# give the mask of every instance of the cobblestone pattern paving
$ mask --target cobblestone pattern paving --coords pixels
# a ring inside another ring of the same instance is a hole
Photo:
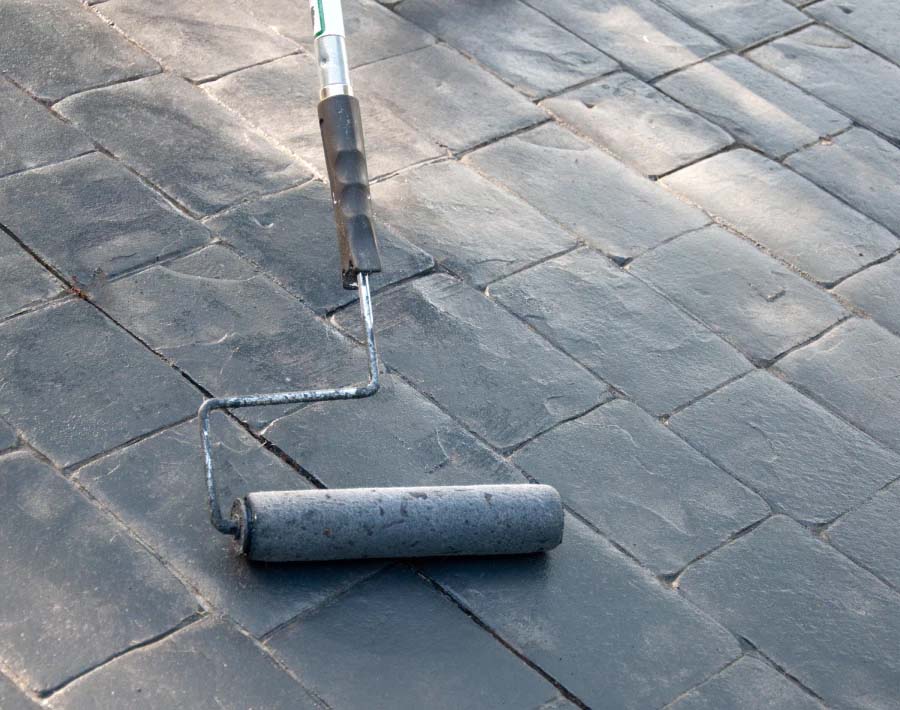
[[[338,288],[337,259],[315,114],[316,81],[304,3],[297,0],[4,0],[0,12],[0,705],[5,708],[473,708],[556,709],[900,708],[900,118],[900,5],[890,0],[382,0],[345,0],[351,63],[364,114],[386,270],[376,280],[375,312],[385,369],[383,389],[373,400],[218,414],[213,423],[224,496],[265,489],[538,480],[558,486],[568,509],[565,543],[550,554],[533,558],[265,566],[245,564],[207,524],[194,412],[204,396],[355,381],[366,369],[353,295]]]

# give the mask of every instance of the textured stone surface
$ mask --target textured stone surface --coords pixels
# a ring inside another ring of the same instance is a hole
[[[640,176],[604,152],[584,142],[555,124],[549,124],[514,136],[472,153],[465,160],[491,179],[517,195],[594,247],[599,249],[618,262],[622,262],[673,236],[702,226],[709,221],[705,214],[674,197],[667,191]]]
[[[5,73],[40,99],[52,102],[70,94],[88,89],[155,73],[160,70],[155,61],[116,32],[111,32],[107,24],[76,0],[6,0],[0,7],[0,26],[13,29],[6,32],[0,45],[0,65]]]
[[[673,416],[668,423],[671,428],[700,451],[765,497],[776,510],[811,523],[827,522],[865,500],[883,485],[895,478],[900,458],[771,375],[763,372],[755,372],[725,387]]]
[[[7,678],[4,676],[0,675],[0,706],[6,710],[37,710],[40,706],[28,697]]]
[[[255,270],[251,265],[224,247],[215,246],[161,267],[155,267],[110,284],[96,295],[99,303],[124,325],[213,394],[219,396],[349,385],[366,379],[367,367],[364,351],[314,316],[306,307]],[[297,405],[236,409],[237,415],[255,425],[263,425]]]
[[[575,246],[575,239],[527,204],[495,186],[475,172],[452,160],[420,167],[374,185],[372,192],[379,221],[391,231],[404,237],[433,255],[437,262],[455,274],[480,286]]]
[[[165,66],[194,81],[202,81],[230,71],[288,54],[298,49],[295,43],[275,33],[232,2],[212,2],[200,0],[186,3],[175,0],[108,0],[98,7],[99,14],[113,22],[124,33],[156,57]]]
[[[0,325],[0,352],[5,353],[0,363],[0,415],[19,430],[25,439],[61,467],[68,466],[187,416],[198,407],[199,393],[175,372],[86,302],[72,300],[24,315]]]
[[[5,524],[0,529],[0,656],[4,665],[36,691],[46,691],[118,653],[166,631],[197,610],[193,598],[161,564],[52,469],[25,452],[0,456],[0,510]]]
[[[750,368],[749,363],[716,335],[689,318],[635,277],[616,268],[600,255],[585,249],[580,250],[544,263],[493,285],[490,294],[550,340],[654,414],[662,415]]]
[[[850,120],[784,80],[739,56],[727,55],[688,68],[660,81],[656,87],[727,130],[744,144],[754,147],[774,157],[779,157],[828,135],[838,132],[850,125]]]
[[[573,421],[562,424],[519,449],[512,460],[532,478],[557,487],[567,504],[658,574],[676,573],[694,558],[724,542],[729,536],[767,515],[770,509],[761,499],[704,458],[635,405],[623,400],[615,400]]]
[[[205,214],[217,211],[240,199],[286,187],[309,176],[308,171],[290,160],[289,156],[273,147],[225,108],[188,83],[168,74],[73,96],[58,106],[60,112],[80,125],[98,141],[192,211]]]
[[[672,100],[651,86],[626,73],[618,73],[542,102],[547,109],[617,157],[649,176],[664,174],[728,146],[733,141],[726,132]]]
[[[794,352],[779,362],[777,367],[789,381],[810,394],[877,439],[900,451],[900,433],[890,412],[896,412],[900,402],[900,379],[897,375],[900,361],[900,339],[870,321],[851,319],[810,345]]]
[[[529,4],[553,18],[575,34],[603,50],[645,79],[650,79],[699,60],[720,50],[722,46],[712,38],[690,26],[660,6],[648,0],[630,0],[627,5],[618,0],[532,0]]]
[[[437,45],[368,65],[355,70],[353,81],[363,107],[372,96],[391,107],[392,112],[419,132],[453,151],[459,151],[543,120],[546,114],[520,94],[450,49]]]
[[[51,700],[51,707],[58,710],[78,710],[89,707],[99,710],[116,710],[125,706],[137,710],[156,710],[160,708],[264,708],[268,710],[298,710],[320,708],[319,704],[262,650],[228,623],[212,619],[196,623],[156,644],[123,657],[71,685]]]
[[[708,0],[665,0],[664,5],[691,21],[707,32],[734,48],[740,48],[760,41],[772,36],[781,34],[810,22],[808,17],[780,0],[717,0],[713,3]]]
[[[711,226],[682,236],[644,255],[628,267],[631,272],[660,290],[746,354],[754,362],[764,364],[790,348],[808,340],[847,315],[845,309],[825,293],[742,239],[717,226]]]
[[[343,289],[340,273],[340,256],[337,243],[331,197],[327,185],[320,183],[310,183],[305,186],[248,204],[210,221],[208,225],[218,236],[252,261],[260,265],[280,283],[318,312],[323,313],[356,300],[356,291]],[[434,260],[427,254],[381,225],[375,224],[382,257],[382,272],[371,276],[371,285],[376,289],[427,270],[433,266]]]
[[[50,298],[60,293],[65,286],[5,233],[0,232],[0,319],[14,314],[31,305]]]
[[[853,37],[856,41],[900,64],[900,7],[892,0],[825,0],[809,8],[808,13],[820,22],[830,25]]]
[[[895,139],[900,139],[900,114],[895,109],[900,99],[900,68],[847,39],[823,27],[815,26],[772,42],[751,52],[748,56],[771,71],[784,77],[865,125],[876,129]]]
[[[789,157],[785,162],[791,167],[834,194],[842,198],[859,211],[873,218],[893,231],[895,235],[900,235],[900,210],[896,209],[900,201],[900,149],[870,132],[860,128],[854,128],[828,141],[823,141]]]
[[[866,312],[882,325],[900,336],[900,259],[895,257],[885,262],[874,265],[849,278],[836,287],[835,291],[854,305]]]
[[[15,430],[5,422],[0,421],[0,453],[13,447],[17,444],[18,436]]]
[[[522,475],[482,444],[433,404],[396,376],[386,374],[382,378],[380,391],[372,397],[348,403],[332,402],[315,403],[277,421],[265,433],[266,439],[273,442],[329,488],[342,488],[376,486],[411,486],[469,484],[524,483]],[[353,432],[352,436],[340,436],[340,446],[334,446],[336,432]]]
[[[93,150],[93,145],[80,131],[60,120],[38,103],[11,83],[0,77],[0,176],[73,157]]]
[[[43,259],[82,287],[90,288],[93,283],[206,242],[209,234],[205,228],[180,213],[120,164],[97,152],[83,157],[0,179],[0,213],[4,224]]]
[[[577,520],[568,518],[563,545],[546,555],[512,558],[435,561],[428,564],[425,570],[512,646],[530,658],[591,707],[639,708],[659,707],[701,681],[738,655],[738,642],[715,623],[690,606]]]
[[[577,415],[608,398],[607,387],[481,294],[444,274],[418,279],[375,298],[376,330],[384,362],[400,371],[420,391],[436,400],[445,410],[500,449],[515,446],[560,421]],[[338,315],[338,322],[345,328],[359,330],[359,314],[348,310]]]
[[[319,97],[319,83],[315,60],[307,55],[294,55],[228,75],[203,86],[217,99],[242,116],[272,139],[315,168],[323,178],[327,175],[317,112]],[[387,103],[375,96],[367,96],[361,108],[365,137],[368,173],[373,178],[443,154],[445,150],[418,132],[396,115]]]
[[[819,282],[828,285],[856,271],[863,266],[887,255],[897,248],[897,239],[887,230],[788,169],[748,150],[735,150],[713,157],[684,169],[664,180],[668,187],[700,205],[706,210]]]
[[[487,3],[476,0],[465,0],[452,6],[438,0],[408,0],[399,6],[398,13],[473,57],[506,81],[531,96],[540,97],[612,71],[616,68],[616,62],[519,0],[503,0]]]
[[[721,710],[725,708],[738,708],[748,710],[822,710],[823,706],[810,695],[771,666],[755,656],[747,655],[695,689],[691,690],[669,706],[666,710]]]
[[[833,706],[850,708],[895,707],[900,676],[900,660],[893,651],[900,629],[900,597],[887,586],[814,537],[810,532],[788,518],[777,516],[744,537],[698,562],[682,575],[679,586],[689,600],[710,610],[723,624],[758,647],[774,661]]]
[[[377,707],[455,710],[464,696],[466,708],[538,708],[559,695],[555,688],[475,624],[452,602],[407,568],[396,568],[363,583],[328,606],[275,634],[267,643],[316,695],[333,707],[362,710]],[[349,656],[345,651],[351,646],[360,651]]]

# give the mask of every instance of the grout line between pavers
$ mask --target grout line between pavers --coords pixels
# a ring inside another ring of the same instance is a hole
[[[819,702],[823,707],[827,707],[823,698],[801,681],[794,675],[787,671],[787,669],[777,663],[765,652],[758,647],[752,641],[740,635],[740,639],[750,647],[754,653],[779,673],[785,677],[806,694]]]
[[[195,86],[201,87],[205,85],[240,72],[273,63],[283,59],[295,56],[310,56],[303,48],[293,40],[289,40],[298,48],[286,53],[276,56],[263,59],[257,62],[223,71],[221,73],[215,74],[198,79],[193,79],[186,77],[181,77]],[[251,15],[248,15],[255,20],[256,18]]]
[[[678,702],[683,699],[691,693],[696,691],[700,688],[716,678],[743,659],[748,655],[745,651],[724,664],[715,671],[711,673],[705,678],[689,688],[685,690],[661,707],[659,710],[669,710]]]

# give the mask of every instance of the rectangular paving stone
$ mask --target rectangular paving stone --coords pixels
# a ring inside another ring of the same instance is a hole
[[[808,393],[875,438],[896,450],[900,450],[900,433],[890,412],[896,412],[900,402],[900,380],[897,376],[897,364],[900,360],[900,339],[868,320],[851,319],[811,344],[792,353],[778,363],[777,367],[791,383]]]
[[[4,676],[0,674],[0,706],[6,710],[37,710],[40,706],[32,700],[10,680]]]
[[[440,409],[396,376],[384,374],[377,395],[352,402],[328,402],[314,403],[278,420],[265,431],[265,437],[287,453],[306,470],[330,488],[385,486],[461,485],[526,482],[521,474],[482,444]],[[342,438],[340,446],[334,446],[335,432],[353,432],[353,436]]]
[[[481,286],[576,245],[574,237],[526,203],[492,184],[488,180],[454,160],[420,166],[372,186],[372,197],[379,222],[391,232],[402,236],[431,254],[439,264],[476,285]]]
[[[897,239],[883,227],[833,197],[799,175],[756,153],[743,149],[723,153],[686,168],[664,179],[664,183],[721,220],[824,285],[831,285],[862,267],[887,255],[897,248]]]
[[[97,508],[50,467],[23,451],[0,457],[0,510],[5,524],[0,528],[0,656],[5,666],[36,692],[45,692],[121,652],[169,630],[198,610],[194,599],[163,565],[129,537],[125,530]]]
[[[292,56],[230,74],[204,86],[215,98],[239,114],[280,145],[316,169],[323,178],[327,175],[317,112],[319,97],[319,82],[315,59],[305,55]],[[399,117],[389,105],[377,97],[367,96],[361,108],[367,152],[367,166],[370,179],[445,154],[446,150],[414,129]]]
[[[331,195],[327,185],[316,182],[239,207],[209,221],[208,225],[223,240],[249,259],[262,267],[281,284],[321,314],[356,300],[356,292],[344,289],[340,273],[340,258],[334,224],[334,216]],[[371,285],[376,289],[433,268],[434,260],[429,255],[376,222],[376,229],[382,257],[382,273],[371,275]]]
[[[781,78],[736,55],[726,55],[687,68],[660,81],[656,87],[728,131],[745,145],[752,146],[776,158],[848,127],[851,120]]]
[[[695,558],[770,513],[764,501],[707,460],[631,402],[616,399],[575,420],[560,425],[517,450],[512,460],[532,478],[557,488],[568,505],[658,574],[674,574]]]
[[[342,386],[367,380],[367,360],[364,350],[314,316],[310,310],[224,246],[214,246],[190,256],[109,284],[95,295],[102,307],[152,348],[216,396]],[[266,424],[298,405],[235,409],[236,415],[258,427]]]
[[[60,467],[66,467],[184,418],[199,406],[199,393],[177,373],[83,300],[70,300],[13,319],[0,325],[0,352],[5,353],[0,363],[0,416],[17,429],[23,437]]]
[[[778,379],[764,372],[754,372],[675,414],[669,421],[669,426],[698,450],[762,495],[778,511],[810,523],[825,523],[859,504],[896,476],[900,458]]]
[[[543,106],[579,132],[649,177],[662,175],[730,145],[733,141],[726,132],[672,100],[653,87],[626,73],[621,72],[542,102]]]
[[[451,6],[438,0],[412,0],[401,3],[398,13],[476,59],[507,82],[530,96],[540,97],[612,71],[617,67],[616,62],[519,0],[502,0],[485,4],[477,0],[468,0]]]
[[[707,224],[709,220],[703,212],[674,197],[667,191],[640,176],[606,153],[577,138],[554,123],[546,125],[508,138],[469,154],[464,161],[515,194],[618,263],[624,262],[667,239]]]
[[[530,0],[529,4],[555,20],[578,36],[617,59],[630,70],[645,79],[650,79],[699,60],[722,49],[721,45],[712,38],[689,25],[660,6],[648,0],[629,0],[627,5],[618,0]]]
[[[196,0],[187,3],[176,0],[108,0],[98,7],[99,14],[112,22],[126,35],[157,58],[165,67],[193,81],[203,81],[231,71],[297,51],[298,45],[267,27],[233,2],[216,2],[209,0]]]
[[[900,114],[895,109],[900,99],[900,68],[847,39],[821,26],[814,26],[774,41],[752,51],[748,55],[752,60],[804,89],[855,119],[861,124],[880,131],[893,139],[900,139]]]
[[[682,236],[647,253],[628,266],[628,270],[660,290],[744,353],[757,365],[764,365],[785,351],[810,339],[849,314],[838,302],[746,241],[717,226],[712,226]]]
[[[324,608],[279,631],[266,642],[318,697],[322,698],[330,707],[363,710],[374,707],[446,710],[508,707],[513,708],[537,708],[559,696],[556,689],[473,621],[451,601],[407,568],[395,568],[364,582]]]
[[[133,530],[209,602],[257,636],[314,607],[380,567],[372,563],[328,563],[264,565],[251,564],[235,550],[231,539],[218,533],[210,524],[206,498],[206,488],[200,463],[200,441],[195,419],[103,458],[79,470],[77,482]],[[272,454],[229,419],[215,415],[211,421],[214,467],[224,515],[228,515],[233,499],[252,491],[301,489],[311,487],[302,476]]]
[[[371,96],[390,106],[400,119],[425,136],[455,152],[486,142],[499,136],[544,120],[547,115],[520,94],[452,50],[439,46],[433,46],[357,68],[353,78],[362,105],[367,106]]]
[[[421,392],[435,400],[447,412],[499,449],[513,447],[562,420],[578,415],[610,397],[606,386],[528,329],[525,325],[471,288],[441,273],[413,281],[375,297],[376,331],[384,363],[396,369]],[[338,314],[337,321],[343,328],[360,330],[359,314],[349,309]]]
[[[657,416],[665,414],[750,368],[750,364],[738,353],[708,329],[692,320],[638,279],[616,268],[601,255],[586,249],[582,249],[541,264],[491,286],[490,295],[603,379],[624,392],[641,406]]]
[[[192,625],[151,646],[129,653],[72,684],[50,700],[50,706],[56,710],[77,710],[88,707],[98,710],[116,710],[126,707],[136,710],[156,710],[163,707],[202,708],[265,708],[269,710],[313,709],[321,707],[305,689],[276,664],[273,659],[246,637],[225,621],[210,619]]]
[[[0,6],[0,26],[15,29],[5,33],[0,48],[0,65],[8,76],[42,101],[53,102],[73,93],[159,72],[159,66],[149,56],[112,29],[96,14],[75,0],[5,0]]]
[[[94,146],[83,134],[72,126],[62,121],[27,94],[0,76],[0,122],[4,128],[0,132],[0,176],[71,158],[92,151]]]
[[[436,561],[428,563],[426,571],[496,633],[591,707],[634,708],[660,707],[706,678],[739,654],[738,642],[708,617],[693,608],[576,519],[567,516],[563,545],[546,554],[527,557]]]
[[[13,428],[3,421],[0,421],[0,452],[4,452],[16,446],[18,442],[18,434]]]
[[[860,43],[895,62],[900,63],[900,8],[891,0],[842,0],[838,3],[834,0],[825,0],[816,4],[808,9],[809,14],[820,22],[831,26],[849,35]]]
[[[0,214],[6,227],[51,265],[82,287],[89,288],[95,282],[205,243],[210,237],[206,228],[177,211],[159,195],[117,162],[99,153],[93,154],[0,179]]]
[[[893,231],[895,235],[900,235],[900,149],[870,132],[860,128],[852,129],[830,140],[818,143],[790,156],[785,163],[811,180],[844,200],[861,212],[871,217]]]
[[[54,297],[62,292],[65,286],[7,234],[0,232],[0,319],[10,316],[32,305]]]
[[[309,172],[252,130],[248,125],[197,88],[176,77],[166,74],[73,96],[58,105],[59,112],[77,123],[100,143],[194,213],[207,214],[218,211],[240,199],[285,188],[309,177]]]
[[[666,0],[663,4],[731,47],[740,48],[756,43],[772,36],[781,34],[810,22],[808,17],[780,0],[717,0],[713,2],[706,0]]]
[[[741,635],[833,707],[864,708],[895,706],[900,678],[900,661],[894,652],[900,627],[900,595],[786,517],[777,516],[743,537],[696,563],[681,576],[679,586],[687,598],[710,612],[735,633]]]
[[[900,259],[894,257],[887,261],[874,265],[845,280],[834,289],[839,295],[870,315],[884,327],[900,335]]]

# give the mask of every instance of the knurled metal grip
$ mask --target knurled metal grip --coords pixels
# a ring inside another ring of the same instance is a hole
[[[341,261],[343,287],[349,289],[356,288],[357,274],[381,271],[380,255],[374,228],[362,126],[358,100],[351,95],[337,94],[324,99],[318,103],[319,120],[332,196]]]

